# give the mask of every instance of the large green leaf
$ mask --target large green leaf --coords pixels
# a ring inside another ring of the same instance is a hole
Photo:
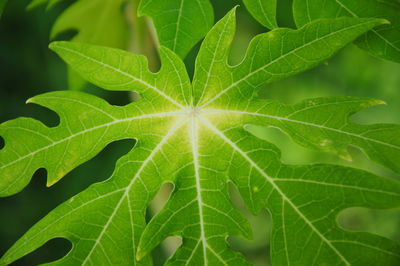
[[[123,0],[80,0],[67,8],[57,19],[51,30],[51,37],[52,39],[61,33],[70,30],[77,30],[77,34],[71,39],[74,41],[113,47],[122,49],[127,48],[128,32],[128,25],[123,13],[123,4],[127,1]]]
[[[275,0],[243,0],[244,3],[249,12],[254,16],[254,18],[267,28],[272,29],[277,28],[276,13],[277,5],[277,1]]]
[[[313,20],[321,18],[331,18],[347,16],[354,17],[371,17],[387,19],[391,23],[375,28],[358,39],[356,43],[359,47],[368,51],[375,56],[400,63],[400,3],[396,0],[344,0],[327,0],[322,2],[318,0],[294,0],[293,6],[296,25],[301,26]]]
[[[197,42],[202,39],[213,25],[213,10],[209,0],[171,0],[167,1],[163,0],[140,0],[139,15],[145,15],[149,16],[153,19],[159,38],[160,44],[170,49],[179,55],[184,58]]]
[[[245,124],[278,126],[305,139],[324,134],[315,131],[312,125],[325,125],[334,128],[346,123],[348,114],[377,103],[371,100],[343,98],[319,99],[314,100],[319,112],[312,115],[306,111],[311,102],[290,106],[255,98],[256,89],[263,84],[304,71],[324,61],[345,45],[383,21],[382,20],[346,18],[313,22],[298,30],[279,29],[257,36],[250,45],[246,58],[240,65],[231,66],[226,63],[235,29],[235,16],[233,10],[211,30],[202,45],[196,64],[196,72],[192,87],[180,58],[167,48],[161,48],[162,67],[159,73],[150,73],[144,57],[110,48],[67,42],[55,43],[50,47],[87,80],[109,90],[139,91],[142,99],[123,107],[112,106],[97,97],[78,92],[55,92],[35,97],[30,101],[52,109],[60,115],[60,125],[50,129],[34,119],[21,118],[0,124],[0,135],[5,139],[5,146],[0,152],[0,196],[12,195],[25,186],[36,169],[43,167],[49,171],[49,184],[54,183],[75,167],[92,157],[108,143],[117,139],[136,138],[135,147],[118,161],[114,173],[107,181],[95,184],[58,207],[35,225],[0,259],[0,265],[8,264],[36,249],[51,239],[62,236],[73,243],[73,249],[53,265],[73,265],[77,264],[112,265],[150,264],[149,252],[168,236],[181,236],[184,242],[166,264],[211,265],[245,265],[250,262],[227,246],[226,237],[233,234],[251,238],[249,223],[230,201],[227,186],[229,180],[235,184],[249,209],[255,213],[266,207],[271,212],[274,223],[271,241],[271,254],[274,265],[368,265],[397,265],[400,261],[400,245],[385,238],[366,233],[345,231],[336,224],[336,217],[341,210],[353,206],[387,208],[400,206],[400,183],[359,170],[333,165],[292,166],[281,163],[279,150],[271,144],[255,137],[245,130]],[[176,187],[164,208],[145,225],[145,209],[164,182],[172,182]],[[348,138],[336,131],[328,136],[341,149],[347,145],[360,145],[358,138]],[[377,131],[375,137],[394,146],[391,150],[379,150],[374,154],[390,152],[394,157],[398,140],[389,138],[386,131]],[[338,114],[343,120],[327,119],[326,114],[336,112],[339,107],[322,102],[350,106]],[[346,130],[354,135],[367,130],[372,126],[352,125]],[[399,130],[399,126],[391,126],[393,130]]]

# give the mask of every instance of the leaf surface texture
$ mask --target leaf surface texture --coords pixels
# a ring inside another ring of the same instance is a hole
[[[162,67],[158,73],[149,72],[145,57],[115,49],[70,42],[55,42],[50,47],[87,80],[107,90],[138,91],[142,99],[122,107],[112,106],[100,98],[80,92],[54,92],[34,97],[30,101],[55,111],[60,117],[60,124],[50,129],[35,119],[21,118],[0,124],[0,133],[6,144],[0,151],[0,196],[13,195],[26,186],[37,168],[47,168],[49,185],[53,184],[74,168],[93,157],[111,141],[129,138],[136,139],[135,148],[118,160],[114,173],[108,180],[95,184],[58,207],[32,227],[0,260],[0,264],[8,264],[29,253],[56,237],[66,238],[73,243],[73,248],[65,257],[50,264],[57,265],[86,264],[133,265],[151,265],[149,253],[168,236],[181,236],[184,242],[166,263],[174,265],[248,265],[246,258],[228,247],[226,237],[237,234],[250,239],[252,234],[248,222],[230,201],[228,182],[234,183],[249,210],[256,213],[265,208],[269,209],[274,222],[271,243],[272,262],[276,265],[364,265],[369,264],[394,265],[400,262],[398,243],[367,233],[345,231],[336,224],[336,217],[341,210],[350,207],[388,208],[400,206],[400,183],[361,170],[326,164],[296,166],[283,164],[280,160],[280,152],[274,145],[253,136],[244,129],[247,124],[280,127],[302,145],[344,155],[348,145],[359,146],[374,160],[395,171],[399,170],[398,125],[359,125],[349,121],[349,115],[380,102],[375,100],[344,97],[315,99],[294,105],[285,105],[275,101],[258,99],[255,94],[261,85],[302,72],[323,62],[344,46],[382,22],[378,19],[345,18],[312,22],[297,30],[277,29],[254,38],[242,63],[236,66],[228,65],[229,50],[235,31],[235,11],[231,12],[213,27],[204,40],[197,59],[194,80],[190,81],[180,57],[167,48],[161,48]],[[165,181],[174,183],[174,190],[164,208],[146,225],[145,214],[147,206]]]

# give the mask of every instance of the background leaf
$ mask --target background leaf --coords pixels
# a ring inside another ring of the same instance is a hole
[[[256,20],[266,27],[270,29],[278,28],[277,24],[276,17],[277,0],[243,0],[244,3],[249,12],[253,15]]]
[[[123,5],[127,2],[124,0],[80,0],[73,4],[62,13],[53,26],[50,39],[54,39],[59,34],[68,30],[78,30],[77,35],[72,38],[73,41],[81,42],[112,47],[123,49],[127,48],[129,39],[128,24],[123,11]],[[77,73],[69,69],[69,82],[71,89],[80,90],[84,87],[85,83]]]
[[[128,22],[123,9],[127,0],[79,0],[74,3],[65,10],[56,20],[52,28],[50,38],[54,39],[61,34],[67,32],[68,30],[77,31],[75,36],[71,40],[73,41],[125,49],[128,49],[129,33]],[[70,89],[75,90],[82,90],[86,84],[82,78],[77,73],[68,68],[68,77]],[[47,2],[47,8],[51,8],[61,0],[39,0],[31,2],[28,8],[33,8]]]
[[[139,15],[145,15],[149,16],[153,19],[158,36],[161,45],[167,47],[176,53],[182,58],[186,57],[187,53],[192,49],[194,45],[204,37],[213,24],[214,19],[212,6],[209,0],[173,0],[169,1],[159,0],[140,0]]]
[[[295,0],[293,4],[294,16],[297,25],[301,26],[313,20],[320,18],[331,18],[347,16],[352,17],[368,17],[383,18],[388,20],[390,24],[381,26],[368,32],[357,40],[356,44],[361,48],[380,58],[400,63],[400,9],[399,2],[394,0],[385,1],[375,0],[361,0],[357,1],[347,0],[330,0],[322,2],[317,0],[304,1],[302,0]]]
[[[72,94],[68,97],[50,96],[45,95],[30,99],[29,102],[41,104],[60,113],[60,125],[54,128],[48,128],[37,120],[26,118],[21,118],[4,123],[0,125],[0,134],[9,145],[0,151],[1,164],[0,171],[2,178],[0,185],[0,195],[5,196],[14,194],[26,186],[34,172],[44,166],[48,172],[48,186],[52,185],[77,166],[90,159],[100,151],[109,143],[118,139],[121,135],[117,132],[130,124],[131,120],[124,115],[128,113],[137,112],[137,116],[140,120],[146,112],[165,113],[173,106],[182,106],[164,93],[159,94],[155,85],[160,82],[165,86],[175,89],[188,83],[188,79],[180,72],[172,72],[176,69],[184,70],[182,61],[175,62],[176,55],[166,51],[162,54],[165,63],[161,72],[157,75],[150,72],[147,68],[145,57],[115,50],[109,50],[105,48],[86,46],[76,43],[55,43],[52,47],[70,60],[72,64],[79,64],[80,73],[90,73],[90,81],[96,80],[111,90],[134,90],[142,92],[143,103],[147,97],[149,102],[161,97],[160,102],[167,100],[164,104],[158,104],[157,108],[151,104],[130,106],[125,108],[113,107],[101,100],[81,94]],[[183,102],[185,94],[179,90],[174,92]],[[77,148],[81,151],[85,150],[84,154],[77,153]],[[90,58],[91,54],[102,62]],[[149,91],[147,86],[152,86],[154,91]],[[61,151],[63,160],[57,156]],[[69,108],[73,108],[75,112],[68,112]],[[167,77],[167,73],[175,73],[176,77],[171,74]],[[84,48],[85,54],[78,50]],[[93,71],[97,68],[102,71]],[[107,57],[101,58],[106,53]],[[24,144],[26,140],[30,144]],[[21,173],[17,177],[15,173]]]

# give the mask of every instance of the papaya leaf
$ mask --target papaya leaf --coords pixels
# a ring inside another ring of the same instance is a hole
[[[400,63],[400,3],[396,0],[359,0],[355,1],[349,0],[328,0],[322,2],[318,0],[294,0],[293,7],[295,20],[297,25],[301,26],[313,20],[321,18],[331,18],[347,16],[352,17],[373,17],[386,19],[390,24],[383,25],[372,30],[359,38],[356,43],[359,47],[380,58]]]
[[[158,35],[159,42],[179,55],[184,58],[193,47],[197,43],[205,36],[212,26],[214,21],[212,4],[207,0],[175,0],[171,1],[157,0],[141,0],[139,4],[138,15],[146,15],[153,19]],[[64,11],[57,20],[53,26],[51,34],[52,39],[61,33],[70,30],[77,30],[78,34],[70,40],[74,41],[123,49],[127,49],[129,36],[128,27],[128,23],[122,11],[122,7],[130,1],[127,0],[79,0]],[[72,89],[79,90],[84,88],[85,83],[75,71],[68,69],[68,76],[69,84]],[[31,8],[47,3],[47,8],[50,8],[62,0],[33,0],[28,7]]]
[[[369,233],[344,231],[336,222],[337,213],[349,207],[388,208],[400,206],[400,183],[357,169],[325,164],[307,165],[285,165],[280,160],[280,152],[274,145],[253,136],[244,129],[246,124],[278,126],[294,135],[296,140],[304,144],[316,134],[317,144],[326,139],[327,150],[342,150],[348,145],[357,145],[369,152],[360,136],[390,144],[370,151],[372,159],[387,152],[398,158],[398,140],[385,130],[374,130],[385,126],[380,125],[368,126],[351,124],[347,119],[350,114],[380,102],[356,98],[326,98],[289,106],[256,97],[257,88],[263,84],[299,73],[320,64],[354,39],[382,23],[379,19],[344,18],[320,20],[307,24],[299,30],[277,29],[254,38],[242,63],[236,66],[227,65],[229,50],[235,30],[235,10],[231,12],[213,27],[202,44],[196,63],[195,77],[192,86],[180,57],[167,48],[161,48],[162,68],[158,73],[149,72],[145,57],[115,49],[72,42],[55,42],[50,47],[88,81],[108,90],[138,91],[141,100],[122,107],[113,106],[98,98],[81,92],[54,92],[34,97],[29,101],[49,108],[60,115],[60,124],[50,129],[34,119],[20,118],[0,124],[0,135],[6,142],[0,153],[0,196],[13,195],[25,186],[37,168],[46,168],[49,174],[48,185],[55,183],[69,171],[93,157],[107,144],[117,139],[134,138],[137,142],[131,151],[119,159],[112,175],[108,180],[93,185],[59,206],[36,224],[9,249],[0,260],[0,265],[7,265],[38,248],[53,238],[62,237],[72,242],[73,246],[67,256],[49,264],[56,265],[151,265],[150,251],[168,236],[181,236],[184,242],[166,263],[176,265],[250,265],[245,257],[229,248],[225,237],[236,235],[252,238],[249,223],[230,201],[227,182],[234,182],[249,210],[256,213],[265,208],[269,210],[274,221],[271,242],[271,253],[273,265],[397,265],[400,261],[400,244]],[[145,215],[147,206],[165,181],[173,183],[175,188],[163,209],[146,224]],[[400,161],[387,159],[380,162],[390,167]],[[339,112],[334,103],[347,107]],[[391,130],[398,132],[399,126],[390,125]],[[338,118],[327,116],[338,111]],[[307,111],[315,106],[317,112]]]
[[[152,18],[154,22],[157,31],[160,44],[170,49],[182,57],[183,59],[196,43],[197,43],[205,36],[212,26],[214,21],[213,10],[211,3],[207,0],[174,0],[170,1],[160,0],[141,0],[138,11],[139,15],[146,15]]]
[[[73,30],[77,31],[76,35],[70,40],[74,41],[123,49],[128,49],[129,32],[128,31],[128,23],[123,12],[123,7],[126,3],[126,0],[79,0],[74,3],[65,10],[56,20],[51,30],[50,39],[54,39],[60,34],[69,30]],[[68,68],[68,81],[69,85],[72,90],[81,90],[85,87],[86,83],[74,70]],[[34,8],[40,5],[47,4],[47,10],[63,0],[34,0],[29,4],[28,9]]]
[[[68,30],[77,30],[77,34],[70,40],[74,41],[123,49],[127,49],[129,36],[128,29],[128,23],[123,12],[123,5],[127,2],[124,0],[80,0],[68,7],[57,19],[52,28],[50,38],[53,39],[58,35]],[[77,73],[68,68],[68,79],[71,89],[80,90],[84,88],[85,82]],[[55,2],[49,2],[49,7],[57,3]]]
[[[276,19],[277,0],[243,0],[244,3],[246,7],[252,16],[260,23],[264,26],[270,29],[273,29],[278,27]]]

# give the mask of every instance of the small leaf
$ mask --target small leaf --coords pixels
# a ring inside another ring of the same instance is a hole
[[[161,45],[167,47],[176,53],[182,58],[184,58],[197,42],[202,39],[213,25],[213,10],[211,4],[208,0],[140,0],[139,15],[145,15],[149,16],[153,19]]]
[[[260,23],[266,27],[270,29],[278,28],[276,18],[277,0],[243,0],[244,3],[246,7],[255,19]]]
[[[124,15],[123,7],[127,0],[78,0],[70,6],[58,17],[51,30],[51,40],[60,34],[69,30],[76,30],[77,34],[71,39],[73,41],[124,49],[128,47],[129,32],[128,23]],[[86,83],[75,71],[68,69],[68,79],[71,90],[82,90]],[[62,0],[37,0],[30,3],[29,8],[33,8],[42,4],[47,3],[47,8],[50,8]]]
[[[299,27],[313,20],[321,18],[331,18],[347,16],[350,17],[363,18],[373,17],[386,19],[389,23],[372,30],[359,38],[356,43],[359,47],[380,58],[400,63],[400,5],[398,1],[394,0],[342,0],[327,0],[322,3],[318,0],[311,0],[307,1],[301,0],[295,0],[293,5],[295,21]]]
[[[333,20],[325,19],[312,22],[297,30],[280,28],[257,36],[251,41],[244,60],[240,65],[233,67],[227,65],[229,46],[233,39],[235,30],[234,13],[231,12],[225,19],[216,24],[207,36],[197,57],[195,73],[193,84],[195,101],[200,107],[226,105],[225,101],[228,97],[234,99],[238,97],[249,99],[255,94],[262,85],[288,77],[309,69],[325,61],[350,42],[354,40],[365,31],[383,23],[383,20],[375,19],[365,19],[343,18]]]

